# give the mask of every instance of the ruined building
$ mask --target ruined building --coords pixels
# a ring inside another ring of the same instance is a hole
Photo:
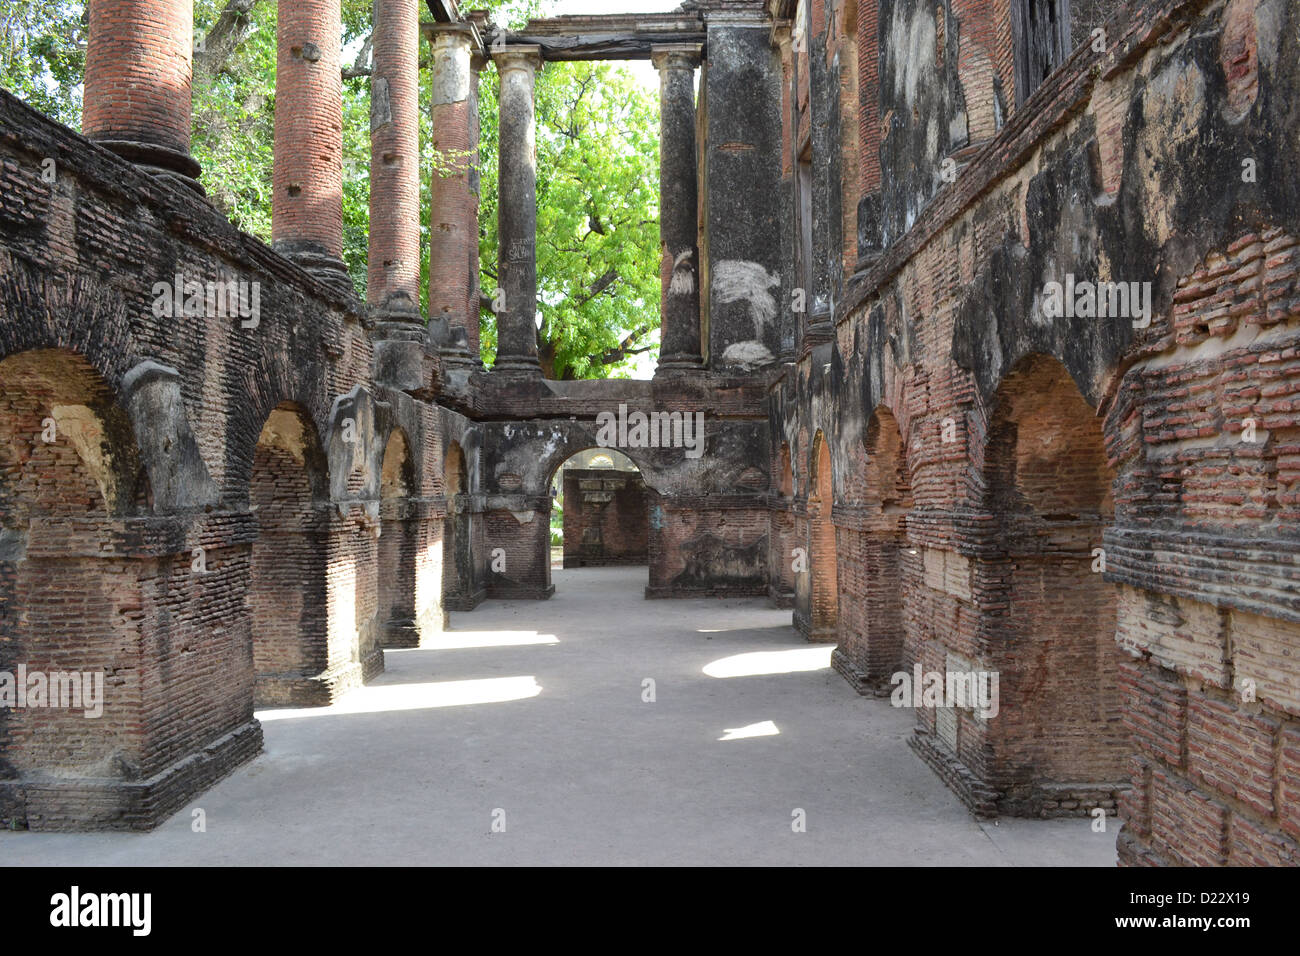
[[[785,607],[808,640],[835,642],[834,667],[864,695],[889,695],[895,672],[1000,675],[998,715],[963,706],[918,708],[912,749],[978,816],[1119,813],[1122,864],[1300,864],[1300,7],[1292,0],[799,0],[689,0],[676,13],[545,19],[509,34],[443,0],[376,0],[368,301],[358,301],[342,266],[338,0],[281,0],[271,246],[236,231],[204,198],[190,154],[190,0],[90,0],[83,136],[0,94],[0,670],[103,671],[108,703],[96,722],[55,709],[0,708],[0,823],[36,829],[152,827],[261,749],[255,703],[320,706],[383,670],[385,647],[414,646],[487,598],[545,599],[552,593],[549,522],[556,467],[598,441],[600,415],[622,416],[620,445],[640,477],[606,493],[644,500],[644,535],[618,544],[647,556],[646,598],[761,595]],[[537,360],[533,82],[546,60],[650,57],[661,73],[662,350],[653,381],[545,381]],[[478,186],[474,164],[433,180],[430,314],[419,312],[417,110],[431,110],[438,148],[472,154],[478,141],[478,87],[500,83],[500,267],[504,294],[495,367],[479,361]],[[432,47],[433,102],[417,102],[421,20]]]

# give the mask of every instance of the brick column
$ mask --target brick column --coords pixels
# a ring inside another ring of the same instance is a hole
[[[339,0],[279,0],[277,28],[277,66],[273,170],[272,231],[273,247],[340,292],[352,293],[351,282],[342,259],[342,106],[340,54],[341,30]]]
[[[878,0],[862,0],[858,7],[858,57],[859,119],[859,198],[857,213],[858,270],[869,268],[881,255],[881,180],[879,103],[880,99],[878,17]]]
[[[367,302],[386,320],[419,323],[419,137],[418,120],[419,0],[375,0],[373,44],[373,72],[371,78],[371,154]]]
[[[84,84],[83,132],[87,137],[153,173],[168,176],[198,191],[199,165],[189,156],[191,125],[191,96],[193,32],[191,0],[88,0],[89,25]]]
[[[534,95],[535,72],[541,65],[539,46],[519,44],[493,54],[500,77],[499,109],[498,254],[500,283],[505,296],[504,309],[498,313],[498,343],[495,370],[540,375],[536,331],[536,169]]]
[[[479,142],[477,92],[479,72],[486,61],[476,53],[474,35],[464,24],[447,23],[431,25],[433,82],[431,111],[436,165],[431,178],[429,320],[439,325],[436,337],[440,339],[443,353],[450,361],[479,364],[478,150]]]
[[[700,345],[699,274],[695,92],[695,70],[701,60],[702,44],[667,44],[652,46],[652,60],[660,75],[660,223],[661,245],[661,343],[659,368],[699,368],[702,364]]]
[[[808,324],[803,343],[804,351],[832,339],[834,335],[832,325],[838,256],[840,245],[840,196],[837,165],[838,143],[834,120],[838,118],[838,76],[830,71],[827,47],[830,37],[828,5],[822,0],[812,0],[808,7],[808,29],[812,158],[812,262],[811,287],[808,291]]]
[[[797,91],[794,84],[795,68],[795,53],[793,47],[792,21],[779,19],[772,26],[772,42],[779,52],[781,64],[781,126],[780,241],[782,276],[779,349],[777,358],[779,362],[793,362],[796,357],[796,346],[799,336],[800,314],[793,312],[792,291],[803,280],[797,273],[797,256],[796,232],[799,212],[795,172],[798,123]]]

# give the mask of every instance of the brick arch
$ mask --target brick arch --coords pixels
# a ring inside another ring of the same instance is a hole
[[[0,286],[0,362],[19,353],[67,349],[67,343],[77,342],[76,354],[106,382],[116,387],[145,351],[132,331],[133,319],[148,306],[148,299],[127,302],[121,287],[79,275],[72,275],[50,269],[46,263],[36,267],[22,256],[10,256],[5,263],[6,279]]]
[[[460,443],[453,440],[447,442],[443,458],[442,488],[446,503],[441,556],[444,605],[450,610],[470,610],[478,603],[473,541],[474,533],[474,516],[466,505],[470,482],[468,461]]]
[[[837,632],[838,612],[838,566],[836,532],[832,517],[833,501],[833,467],[829,443],[819,428],[814,435],[809,454],[809,478],[806,502],[807,514],[807,586],[796,588],[795,625],[809,641],[835,641]]]
[[[911,485],[905,445],[898,423],[890,409],[882,403],[870,414],[862,444],[865,463],[860,479],[862,498],[852,509],[846,508],[838,523],[841,559],[839,640],[831,662],[861,693],[888,694],[892,675],[904,668],[904,570],[911,562],[906,536],[906,518],[912,507]]]
[[[12,354],[0,362],[0,382],[3,386],[5,426],[12,431],[0,456],[11,457],[11,466],[24,468],[17,482],[29,481],[27,487],[13,487],[14,506],[33,508],[41,514],[99,512],[116,516],[131,513],[148,490],[139,486],[146,481],[131,424],[105,379],[81,354],[62,349],[41,349]],[[67,492],[62,482],[32,481],[29,477],[45,466],[89,479],[84,493],[73,500],[61,500],[54,492]],[[47,427],[56,439],[50,443],[42,439]],[[89,489],[98,489],[98,503]],[[32,417],[41,410],[45,413],[37,420]]]
[[[418,521],[415,507],[410,499],[415,495],[415,470],[409,442],[404,429],[399,426],[390,431],[385,442],[380,472],[380,499],[379,508],[380,534],[377,550],[377,593],[379,640],[382,647],[418,646],[420,641],[418,581],[421,577],[419,566],[426,557],[426,523]]]
[[[76,676],[76,697],[53,689],[42,705],[30,696],[23,707],[11,698],[0,709],[0,823],[37,828],[111,819],[118,808],[109,793],[94,794],[93,780],[118,782],[153,769],[141,701],[163,662],[146,656],[148,597],[146,579],[157,577],[159,562],[140,557],[138,515],[148,495],[131,428],[108,383],[83,355],[65,349],[41,349],[10,354],[0,365],[0,672],[42,674],[52,688],[55,674]],[[46,788],[26,789],[25,777],[60,778],[75,789],[79,778],[90,778],[79,802],[52,780]],[[102,709],[97,719],[86,719],[94,704],[82,695],[88,688]]]
[[[411,451],[411,446],[405,430],[398,425],[389,433],[384,445],[384,450],[380,472],[380,499],[404,498],[415,494],[415,466]]]
[[[644,480],[655,473],[652,465],[638,449],[630,449],[622,447],[612,448],[603,448],[585,433],[576,433],[568,436],[559,448],[546,457],[541,471],[547,477],[543,489],[548,493],[556,474],[562,465],[576,455],[589,450],[615,451],[630,459]],[[647,488],[651,484],[647,479]]]
[[[1099,420],[1065,367],[1049,355],[1033,354],[1022,359],[1006,374],[993,396],[984,451],[981,523],[989,529],[976,555],[924,549],[922,574],[930,588],[957,593],[961,604],[975,609],[1000,608],[999,614],[980,610],[977,625],[931,641],[921,652],[926,671],[990,671],[1000,678],[997,716],[981,720],[971,708],[919,711],[935,752],[971,771],[980,799],[1009,815],[1082,815],[1098,805],[1113,808],[1126,773],[1128,741],[1120,720],[1119,651],[1115,643],[1116,593],[1097,571],[1094,555],[1112,515],[1111,481]]]
[[[785,498],[791,497],[794,493],[792,463],[789,442],[782,441],[778,453],[778,461],[775,471],[778,476],[777,493]]]
[[[448,443],[444,459],[444,473],[443,482],[444,494],[449,497],[455,494],[467,493],[469,489],[468,466],[465,454],[460,444],[454,440]]]
[[[1114,511],[1112,492],[1113,474],[1107,462],[1102,425],[1064,365],[1052,357],[1036,353],[1021,359],[1004,377],[995,394],[984,449],[983,485],[987,509],[998,515],[1038,515],[1052,518],[1083,514],[1111,516]]]
[[[318,491],[322,498],[328,498],[331,463],[328,453],[329,443],[334,433],[331,424],[334,400],[295,369],[287,368],[284,361],[268,360],[245,369],[240,381],[231,387],[247,395],[247,402],[230,402],[225,433],[225,485],[229,496],[236,500],[244,500],[253,470],[253,459],[267,421],[280,406],[292,406],[299,417],[310,426],[316,448],[320,450],[319,463],[313,462],[313,483],[322,475],[326,484]]]
[[[267,705],[307,705],[328,703],[328,696],[318,678],[329,667],[329,607],[326,576],[330,543],[329,485],[326,458],[308,411],[293,402],[280,402],[268,415],[255,449],[248,486],[249,502],[257,521],[258,534],[252,548],[248,597],[258,704]]]
[[[605,469],[582,470],[564,475],[561,485],[557,480],[560,470],[573,456],[558,465],[550,483],[563,499],[563,568],[648,565],[651,537],[649,522],[649,509],[658,496],[647,486],[639,465],[623,449],[593,447],[581,450],[609,454],[616,467],[620,458],[627,458],[637,470],[636,478],[623,477],[627,472],[606,475],[596,473]],[[662,543],[656,535],[656,546],[662,548]]]

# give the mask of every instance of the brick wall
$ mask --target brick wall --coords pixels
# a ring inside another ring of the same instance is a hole
[[[379,647],[382,458],[388,434],[399,428],[416,448],[437,446],[436,418],[412,398],[371,379],[375,348],[356,301],[320,283],[264,245],[240,234],[196,194],[155,179],[0,94],[0,250],[1,372],[6,382],[0,417],[17,436],[4,442],[0,544],[1,653],[7,666],[65,663],[25,629],[37,626],[109,673],[104,717],[65,727],[66,715],[51,711],[0,712],[0,813],[6,824],[38,828],[151,827],[260,749],[261,729],[252,716],[255,673],[290,673],[320,703],[382,668]],[[439,536],[443,513],[426,454],[411,457],[409,509],[431,517],[415,535],[415,601],[388,592],[385,600],[415,609],[416,619],[440,623]],[[242,281],[260,287],[260,314],[252,317],[156,313],[156,283],[174,284],[177,274],[185,282]],[[34,443],[46,417],[55,419],[58,441]],[[57,177],[41,177],[46,157],[57,157]],[[313,443],[289,441],[287,434],[312,435]]]
[[[747,499],[737,496],[734,500],[664,496],[653,492],[649,496],[649,581],[647,597],[763,595],[767,589],[767,565],[769,516],[760,499]]]
[[[917,207],[909,226],[853,286],[839,312],[835,345],[811,353],[773,388],[774,448],[822,431],[836,461],[840,610],[836,667],[861,686],[877,621],[901,621],[901,669],[997,671],[1001,711],[988,720],[966,708],[919,708],[914,747],[975,812],[1047,815],[1121,810],[1121,863],[1283,863],[1296,861],[1294,652],[1300,619],[1292,535],[1297,497],[1295,380],[1300,366],[1294,158],[1269,146],[1296,118],[1259,93],[1300,83],[1286,57],[1297,43],[1254,25],[1284,14],[1276,0],[1235,0],[1230,4],[1137,4],[1110,25],[1104,54],[1082,45],[1024,106],[995,123],[981,113],[994,81],[1012,91],[1006,5],[954,4],[941,29],[962,28],[958,69],[966,94],[972,141],[992,140],[964,154],[958,176]],[[1150,282],[1151,316],[1049,318],[1042,309],[1045,282],[1083,279]],[[898,492],[892,523],[894,561],[872,544],[881,488]],[[896,420],[897,446],[881,449],[875,411],[885,406]],[[1242,171],[1246,155],[1271,166],[1268,182]],[[795,603],[811,608],[815,578]],[[795,513],[801,536],[817,515]]]
[[[589,567],[643,564],[647,562],[648,536],[647,496],[644,481],[635,472],[616,472],[600,469],[569,469],[564,472],[563,549],[565,567]]]

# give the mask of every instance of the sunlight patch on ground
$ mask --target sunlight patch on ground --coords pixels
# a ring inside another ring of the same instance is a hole
[[[520,700],[537,696],[542,689],[533,675],[515,677],[409,684],[373,685],[360,688],[348,694],[336,704],[323,708],[299,708],[258,711],[254,716],[262,722],[309,717],[414,710]]]
[[[561,643],[555,634],[544,634],[534,631],[448,631],[430,639],[425,638],[419,648],[385,648],[385,655],[413,651],[438,650],[556,644]]]
[[[737,728],[729,728],[724,730],[724,735],[718,739],[722,741],[742,739],[754,737],[779,735],[780,731],[772,720],[768,720]]]
[[[724,678],[812,671],[828,668],[834,645],[822,645],[814,647],[740,654],[718,659],[703,667],[703,673],[714,678]]]

